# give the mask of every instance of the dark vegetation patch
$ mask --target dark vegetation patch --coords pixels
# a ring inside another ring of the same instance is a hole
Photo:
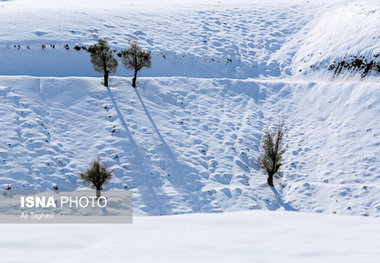
[[[367,58],[361,55],[362,56],[349,56],[344,58],[344,59],[333,61],[333,63],[328,66],[328,70],[330,71],[334,71],[334,76],[338,76],[343,70],[353,71],[352,72],[360,74],[362,78],[365,78],[371,71],[376,73],[379,74],[380,72],[380,61],[376,61],[379,56],[379,54],[375,54],[372,58]]]

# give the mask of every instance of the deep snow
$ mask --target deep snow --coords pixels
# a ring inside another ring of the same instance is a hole
[[[364,55],[371,58],[379,52],[379,35],[377,30],[380,26],[380,19],[378,10],[379,0],[361,1],[309,1],[305,0],[267,1],[216,1],[212,0],[202,1],[128,1],[114,0],[106,5],[101,1],[60,1],[56,0],[42,1],[15,0],[0,2],[0,52],[1,56],[0,71],[1,75],[66,76],[97,76],[89,62],[89,56],[86,51],[73,49],[75,45],[88,46],[96,42],[99,37],[106,38],[117,51],[127,47],[128,40],[137,39],[142,46],[153,52],[153,69],[141,71],[142,76],[156,77],[169,76],[240,78],[261,77],[302,78],[308,80],[331,80],[332,73],[325,74],[326,69],[334,60],[343,58],[347,55]],[[116,74],[123,77],[132,75],[121,66]],[[69,51],[64,48],[65,44],[69,44]],[[313,65],[320,68],[309,68]]]
[[[131,39],[138,39],[140,45],[153,52],[153,69],[143,71],[141,75],[150,76],[232,77],[236,78],[255,77],[262,75],[278,76],[280,73],[275,62],[267,66],[270,56],[293,34],[306,24],[308,16],[311,16],[310,8],[299,5],[264,3],[260,5],[245,3],[234,4],[212,1],[196,5],[191,5],[185,1],[181,4],[165,4],[159,8],[147,7],[144,2],[131,5],[129,1],[115,1],[107,8],[95,8],[97,2],[71,1],[62,8],[57,0],[53,4],[37,5],[34,1],[6,2],[1,10],[0,21],[3,27],[0,31],[0,49],[4,57],[3,61],[0,65],[0,73],[7,75],[63,76],[99,76],[88,62],[88,53],[82,50],[78,51],[73,50],[74,45],[91,45],[100,37],[106,38],[112,47],[118,50],[125,48]],[[118,70],[118,75],[125,76],[130,74],[121,66]],[[70,50],[63,49],[65,44],[69,44]],[[46,48],[42,49],[43,44]]]
[[[371,59],[379,54],[380,2],[376,0],[271,0],[182,0],[141,1],[123,0],[104,1],[100,0],[12,0],[0,2],[0,124],[0,189],[51,189],[70,190],[84,187],[78,176],[98,154],[116,174],[107,188],[133,189],[135,219],[133,225],[65,225],[1,225],[0,246],[1,262],[192,262],[379,262],[379,219],[380,211],[380,91],[379,76],[372,72],[364,79],[354,72],[344,72],[337,78],[325,68],[333,62],[361,54]],[[87,52],[73,50],[74,46],[90,46],[100,37],[105,37],[116,51],[125,48],[129,39],[138,39],[140,45],[152,52],[153,68],[141,71],[137,90],[130,87],[129,73],[120,65],[116,76],[111,76],[109,90],[102,86],[100,75],[94,72]],[[282,120],[287,124],[286,149],[281,177],[275,178],[275,188],[270,188],[256,165],[262,135]],[[226,212],[230,213],[171,215],[192,212]],[[140,215],[169,215],[164,217],[145,217]],[[349,217],[340,215],[365,215]]]
[[[116,175],[107,188],[133,188],[135,213],[153,215],[195,212],[216,212],[255,209],[277,209],[378,216],[380,212],[378,181],[380,177],[379,161],[380,125],[376,117],[380,112],[380,93],[379,84],[363,82],[301,82],[217,79],[173,78],[140,78],[137,89],[130,87],[130,79],[112,77],[109,90],[105,88],[97,78],[62,78],[0,77],[2,104],[0,121],[8,126],[2,131],[0,184],[4,187],[11,185],[13,189],[50,189],[56,184],[62,191],[84,186],[77,175],[99,154]],[[287,123],[286,149],[282,179],[276,179],[276,190],[271,189],[256,165],[262,134],[283,119]]]
[[[25,225],[10,225],[2,229],[0,240],[1,261],[5,263],[18,262],[116,262],[162,262],[166,263],[189,262],[216,262],[220,263],[229,262],[331,262],[354,263],[359,262],[374,263],[379,261],[380,244],[378,234],[380,230],[379,219],[372,218],[285,212],[250,211],[218,214],[198,214],[157,217],[135,217],[133,225],[34,225],[33,227]]]

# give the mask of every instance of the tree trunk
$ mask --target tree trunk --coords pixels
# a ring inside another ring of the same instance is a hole
[[[96,195],[97,199],[99,199],[101,195],[101,190],[100,189],[96,189]]]
[[[267,181],[269,185],[273,187],[274,186],[273,183],[273,175],[275,174],[268,174],[268,178]]]
[[[109,71],[105,71],[104,76],[104,86],[107,87],[108,87],[108,83]]]
[[[134,76],[132,80],[132,87],[136,88],[136,83],[137,75],[137,71],[135,71],[134,74]]]

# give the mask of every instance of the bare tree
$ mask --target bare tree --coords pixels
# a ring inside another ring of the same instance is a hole
[[[97,159],[93,161],[91,168],[87,169],[85,172],[80,174],[80,177],[83,181],[96,189],[96,197],[99,199],[103,185],[107,184],[110,180],[112,177],[112,172],[108,170],[105,164],[101,164],[99,156]]]
[[[108,87],[108,78],[110,73],[115,73],[117,69],[118,63],[113,54],[113,52],[110,48],[107,41],[100,38],[97,44],[92,45],[88,50],[91,54],[91,61],[93,65],[95,71],[99,72],[104,74],[104,86]]]
[[[151,66],[151,56],[150,52],[144,50],[138,45],[136,41],[130,41],[130,48],[126,49],[121,52],[121,56],[123,65],[128,69],[130,69],[134,70],[134,75],[132,81],[132,86],[136,88],[136,81],[138,72],[144,67],[150,68]]]
[[[282,156],[286,149],[282,149],[282,145],[284,136],[284,122],[281,122],[277,128],[275,132],[267,132],[264,136],[262,142],[262,148],[263,152],[259,159],[260,168],[266,172],[268,176],[267,181],[269,185],[273,187],[273,177],[279,170],[282,164]]]

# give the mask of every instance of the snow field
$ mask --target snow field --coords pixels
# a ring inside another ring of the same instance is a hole
[[[268,3],[261,1],[257,3],[225,2],[212,1],[195,4],[185,2],[181,4],[164,4],[158,8],[154,7],[158,4],[153,2],[151,7],[147,7],[146,1],[132,5],[127,1],[113,1],[113,5],[108,8],[96,8],[100,2],[70,1],[63,6],[57,1],[41,4],[18,0],[4,3],[0,21],[4,26],[0,31],[0,52],[4,58],[0,64],[0,72],[5,75],[62,76],[100,76],[92,70],[87,52],[73,50],[74,46],[88,46],[94,44],[100,36],[107,39],[112,47],[119,51],[127,46],[130,39],[137,39],[140,45],[152,52],[153,69],[141,71],[142,76],[154,76],[225,77],[240,78],[264,76],[279,76],[281,72],[276,62],[266,64],[271,56],[294,34],[300,30],[313,15],[312,4],[303,5],[303,1],[293,1],[289,3]],[[116,75],[123,76],[131,75],[121,65]],[[65,43],[70,46],[70,51],[64,48]],[[47,47],[42,49],[42,44]]]
[[[113,172],[114,177],[106,189],[128,189],[133,191],[134,225],[5,225],[1,227],[0,244],[1,262],[125,262],[301,262],[379,262],[379,221],[380,201],[380,87],[377,74],[371,73],[365,80],[353,72],[343,72],[338,78],[325,69],[333,62],[362,54],[372,60],[379,52],[379,0],[322,1],[294,0],[253,1],[185,0],[180,2],[172,0],[112,0],[105,6],[102,0],[81,1],[35,0],[0,1],[0,99],[2,103],[0,110],[0,189],[48,189],[71,190],[85,187],[78,177],[98,154]],[[106,38],[116,53],[127,46],[129,39],[137,39],[142,47],[152,52],[152,69],[141,71],[137,90],[130,87],[130,75],[120,63],[116,76],[111,76],[109,89],[101,85],[100,75],[93,71],[88,52],[73,48],[92,45],[101,37]],[[284,119],[287,129],[285,141],[287,151],[280,176],[275,178],[275,188],[270,188],[256,164],[262,135]]]
[[[0,183],[5,189],[9,184],[15,189],[50,189],[55,184],[62,190],[71,190],[84,185],[78,178],[79,173],[87,168],[93,158],[99,154],[116,175],[107,188],[134,189],[135,214],[157,215],[196,212],[217,212],[256,209],[278,209],[378,216],[380,211],[378,184],[379,174],[378,162],[380,138],[378,134],[379,124],[374,117],[379,115],[379,88],[377,84],[356,82],[350,83],[321,83],[217,79],[173,78],[140,78],[137,90],[130,87],[130,79],[112,77],[109,90],[102,86],[99,78],[59,78],[1,77],[0,83],[4,106],[1,110],[1,123],[7,123],[7,128],[0,131],[3,142],[0,150],[2,167]],[[271,191],[256,164],[260,149],[261,137],[266,130],[273,128],[282,118],[286,121],[288,129],[282,179],[276,179],[276,190]]]
[[[0,250],[3,263],[18,262],[68,262],[68,254],[70,262],[123,262],[127,261],[138,262],[215,262],[285,262],[378,262],[380,249],[378,239],[380,228],[377,218],[353,217],[289,212],[247,211],[221,214],[198,214],[157,217],[135,217],[133,225],[32,225],[9,225],[3,229],[0,239]]]

